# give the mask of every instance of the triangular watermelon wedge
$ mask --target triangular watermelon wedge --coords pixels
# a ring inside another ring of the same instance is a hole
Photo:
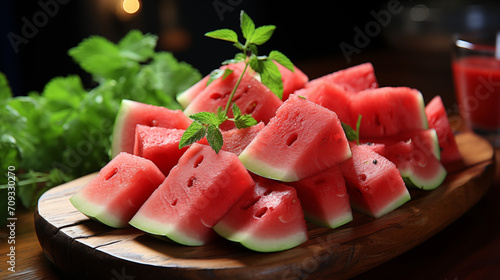
[[[324,170],[344,161],[351,156],[349,145],[339,119],[334,112],[296,95],[292,94],[277,111],[275,117],[269,122],[243,151],[239,157],[247,169],[261,176],[286,182],[298,181]]]

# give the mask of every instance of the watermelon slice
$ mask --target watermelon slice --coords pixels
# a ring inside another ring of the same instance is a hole
[[[462,157],[455,139],[455,136],[448,120],[448,116],[440,96],[436,96],[426,105],[425,110],[430,128],[435,128],[439,142],[439,146],[441,150],[441,161],[444,166],[448,165],[455,162],[461,161]]]
[[[378,83],[374,71],[373,65],[370,63],[365,63],[343,69],[321,77],[316,79],[309,82],[307,86],[317,83],[325,84],[324,83],[334,84],[342,88],[350,94],[365,90],[370,89],[378,88]]]
[[[330,228],[335,228],[350,222],[353,218],[348,194],[346,188],[344,178],[341,171],[340,166],[336,165],[335,166],[319,173],[297,182],[292,182],[288,184],[294,187],[297,191],[306,219],[311,222],[317,225]]]
[[[180,105],[185,109],[197,95],[207,87],[207,83],[210,78],[210,74],[209,74],[192,86],[183,92],[179,94],[176,98]],[[236,70],[240,73],[243,71],[245,63],[241,62],[242,63],[237,63],[225,65],[218,69],[223,70],[227,69]],[[259,75],[252,72],[252,76],[253,74],[256,78]],[[221,76],[217,79],[223,79]]]
[[[188,147],[179,148],[179,142],[185,130],[177,129],[172,129],[160,127],[153,127],[141,125],[137,125],[136,129],[134,149],[134,155],[136,155],[150,160],[167,176],[172,168],[176,165],[179,159],[187,149]]]
[[[192,122],[189,118],[185,116],[181,110],[173,110],[163,107],[151,105],[124,99],[121,103],[120,108],[117,114],[113,130],[111,148],[111,156],[113,157],[122,152],[126,152],[132,154],[134,151],[135,131],[138,124],[150,126],[156,126],[169,128],[186,129]]]
[[[164,181],[165,177],[161,171],[149,160],[126,153],[120,153],[105,166],[100,170],[97,176],[70,198],[70,200],[74,207],[87,216],[103,223],[111,227],[120,228],[128,226],[128,223],[142,205],[159,185]]]
[[[193,246],[202,245],[211,241],[216,235],[212,228],[239,199],[247,191],[253,188],[255,183],[235,154],[220,150],[217,155],[210,146],[194,143],[188,149],[179,160],[178,164],[172,169],[165,180],[142,206],[129,223],[135,227],[151,234],[165,237],[178,243]]]
[[[259,176],[254,176],[256,183],[255,188],[248,191],[241,198],[215,226],[214,229],[218,234],[231,241],[238,242],[244,246],[252,250],[262,252],[273,252],[286,250],[298,246],[307,240],[307,230],[301,205],[294,188],[279,183]]]
[[[437,132],[433,129],[427,129],[402,133],[396,136],[373,138],[368,141],[372,143],[379,143],[385,145],[385,148],[379,153],[394,163],[400,172],[407,186],[427,190],[431,190],[436,188],[441,185],[447,175],[447,171],[439,161],[440,156],[440,152]],[[366,140],[361,140],[361,142],[366,142]]]
[[[234,95],[233,101],[241,110],[245,114],[250,114],[259,122],[261,121],[267,124],[271,118],[275,115],[277,108],[282,105],[282,101],[263,84],[251,74],[247,72],[243,77]],[[240,76],[242,71],[238,69],[234,69],[234,71],[223,79],[216,79],[196,96],[196,98],[185,108],[184,113],[186,116],[203,111],[215,113],[219,107],[225,107],[232,91]],[[220,125],[221,130],[228,130],[234,128],[234,122],[227,121]],[[228,117],[234,117],[231,109],[228,114]]]
[[[339,119],[335,113],[325,108],[296,95],[292,94],[277,111],[275,117],[261,131],[243,151],[239,157],[247,169],[261,176],[287,182],[298,181],[331,167],[345,160],[351,156],[349,145]]]
[[[427,117],[425,113],[424,101],[421,93],[417,90],[406,87],[381,87],[383,88],[370,89],[359,92],[352,96],[351,109],[351,119],[356,121],[360,114],[362,117],[360,129],[360,137],[379,137],[396,135],[403,132],[408,131],[428,128]]]
[[[347,188],[353,209],[357,210],[365,214],[378,218],[392,211],[410,200],[410,195],[408,191],[397,167],[390,161],[384,157],[376,153],[370,148],[365,145],[360,145],[352,147],[352,157],[340,165],[345,179]]]
[[[407,186],[414,187],[425,190],[432,190],[441,185],[447,175],[447,171],[436,157],[426,149],[419,145],[414,141],[408,140],[410,141],[403,141],[387,146],[384,156],[396,165]]]

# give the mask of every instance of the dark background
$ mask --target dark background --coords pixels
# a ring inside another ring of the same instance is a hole
[[[78,67],[67,54],[68,50],[90,35],[101,35],[116,43],[128,30],[136,28],[159,36],[158,50],[171,51],[180,60],[190,63],[204,75],[218,66],[225,59],[232,57],[236,51],[229,43],[211,39],[203,36],[205,32],[224,27],[236,29],[239,24],[239,11],[244,10],[250,15],[257,25],[274,24],[277,28],[272,38],[260,51],[266,54],[274,48],[288,55],[296,65],[312,78],[366,61],[374,62],[376,71],[378,65],[388,68],[394,67],[394,77],[387,71],[379,77],[381,85],[397,83],[421,88],[433,95],[452,89],[451,76],[449,67],[451,39],[452,32],[489,28],[499,26],[498,7],[489,1],[330,1],[201,0],[186,1],[174,0],[152,0],[142,1],[141,11],[132,16],[123,18],[117,7],[122,0],[92,0],[86,1],[66,0],[12,1],[7,0],[0,11],[0,31],[1,45],[0,70],[7,75],[15,95],[24,95],[31,91],[41,91],[46,83],[54,76],[77,74],[82,76],[87,88],[92,86],[91,78]],[[347,58],[339,47],[342,42],[355,47],[356,28],[366,32],[367,25],[372,27],[368,42]],[[19,44],[17,53],[8,35],[16,34],[21,36],[27,22],[33,24],[36,29],[25,42]],[[392,15],[384,27],[377,23],[372,14],[390,10],[389,5],[400,7],[401,12]],[[436,79],[434,72],[442,74],[443,87],[439,89],[426,88],[426,79]],[[409,79],[409,75],[422,75],[417,79]],[[50,13],[45,10],[44,5],[50,7]]]

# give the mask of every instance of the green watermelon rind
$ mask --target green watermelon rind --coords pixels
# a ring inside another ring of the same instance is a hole
[[[252,153],[245,149],[239,156],[240,161],[245,165],[246,169],[254,173],[267,178],[277,180],[284,182],[294,182],[300,179],[296,172],[294,172],[290,169],[283,168],[283,169],[270,166],[267,162],[261,160],[257,157],[252,156]]]
[[[136,214],[129,222],[130,225],[145,232],[158,238],[164,239],[166,238],[177,243],[188,246],[200,246],[205,244],[204,241],[193,238],[191,238],[184,233],[186,232],[177,229],[175,225],[171,225],[156,221],[155,220],[140,214]]]
[[[137,106],[136,102],[131,100],[123,99],[119,109],[116,116],[112,134],[111,153],[111,157],[113,158],[121,151],[122,141],[122,137],[125,121],[131,110],[136,106]]]
[[[400,168],[399,170],[402,177],[405,183],[408,187],[412,187],[424,190],[433,190],[440,186],[443,182],[447,176],[447,172],[445,168],[439,163],[437,171],[433,177],[428,179],[424,179],[414,174],[411,168],[404,169]]]
[[[267,252],[275,252],[284,251],[295,247],[303,243],[308,239],[307,235],[303,232],[297,232],[286,237],[282,236],[274,238],[268,238],[262,239],[258,238],[253,235],[252,231],[235,231],[231,229],[221,222],[212,228],[221,236],[226,239],[233,242],[239,243],[246,248],[254,251],[266,253]]]
[[[127,224],[124,224],[120,218],[113,215],[112,211],[108,211],[104,205],[100,203],[93,203],[86,199],[81,193],[77,193],[70,198],[71,204],[79,211],[86,216],[93,220],[95,220],[113,228],[122,228],[127,226]]]
[[[425,110],[425,102],[423,96],[423,94],[419,91],[418,90],[419,95],[418,99],[420,110],[420,117],[422,125],[422,129],[429,129],[429,126],[427,116]]]
[[[382,209],[376,213],[372,213],[363,207],[361,207],[354,202],[351,202],[351,204],[352,208],[366,215],[371,216],[375,218],[379,218],[395,210],[406,203],[411,200],[411,198],[410,194],[407,189],[404,193],[403,191],[400,196],[396,199],[392,200],[392,202],[388,204]]]
[[[307,221],[319,226],[328,228],[332,229],[337,228],[348,223],[352,221],[353,219],[352,211],[347,211],[344,215],[338,216],[330,220],[325,221],[324,219],[320,218],[314,216],[304,212],[305,218]]]

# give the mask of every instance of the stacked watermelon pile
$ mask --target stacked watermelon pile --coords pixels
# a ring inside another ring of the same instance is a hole
[[[306,221],[328,228],[339,227],[353,220],[352,209],[376,218],[385,215],[410,200],[409,187],[431,190],[441,185],[447,174],[446,166],[461,159],[442,101],[437,96],[425,107],[421,92],[405,87],[379,87],[371,63],[365,63],[311,80],[297,68],[292,72],[280,66],[284,86],[284,100],[279,99],[261,83],[254,73],[245,74],[233,100],[244,113],[251,114],[260,124],[244,129],[234,129],[229,122],[223,125],[224,144],[219,154],[213,151],[205,139],[182,149],[178,149],[181,136],[191,122],[187,115],[203,111],[213,111],[226,104],[229,95],[242,70],[241,64],[227,65],[234,71],[228,76],[218,78],[207,86],[208,76],[179,96],[179,101],[185,108],[184,113],[124,99],[114,125],[112,159],[93,180],[71,198],[73,205],[85,215],[113,227],[133,226],[153,235],[191,246],[203,245],[221,236],[256,251],[266,252],[285,250],[299,245],[308,239]],[[359,141],[350,141],[346,135],[354,133]],[[346,124],[358,131],[345,132]]]

